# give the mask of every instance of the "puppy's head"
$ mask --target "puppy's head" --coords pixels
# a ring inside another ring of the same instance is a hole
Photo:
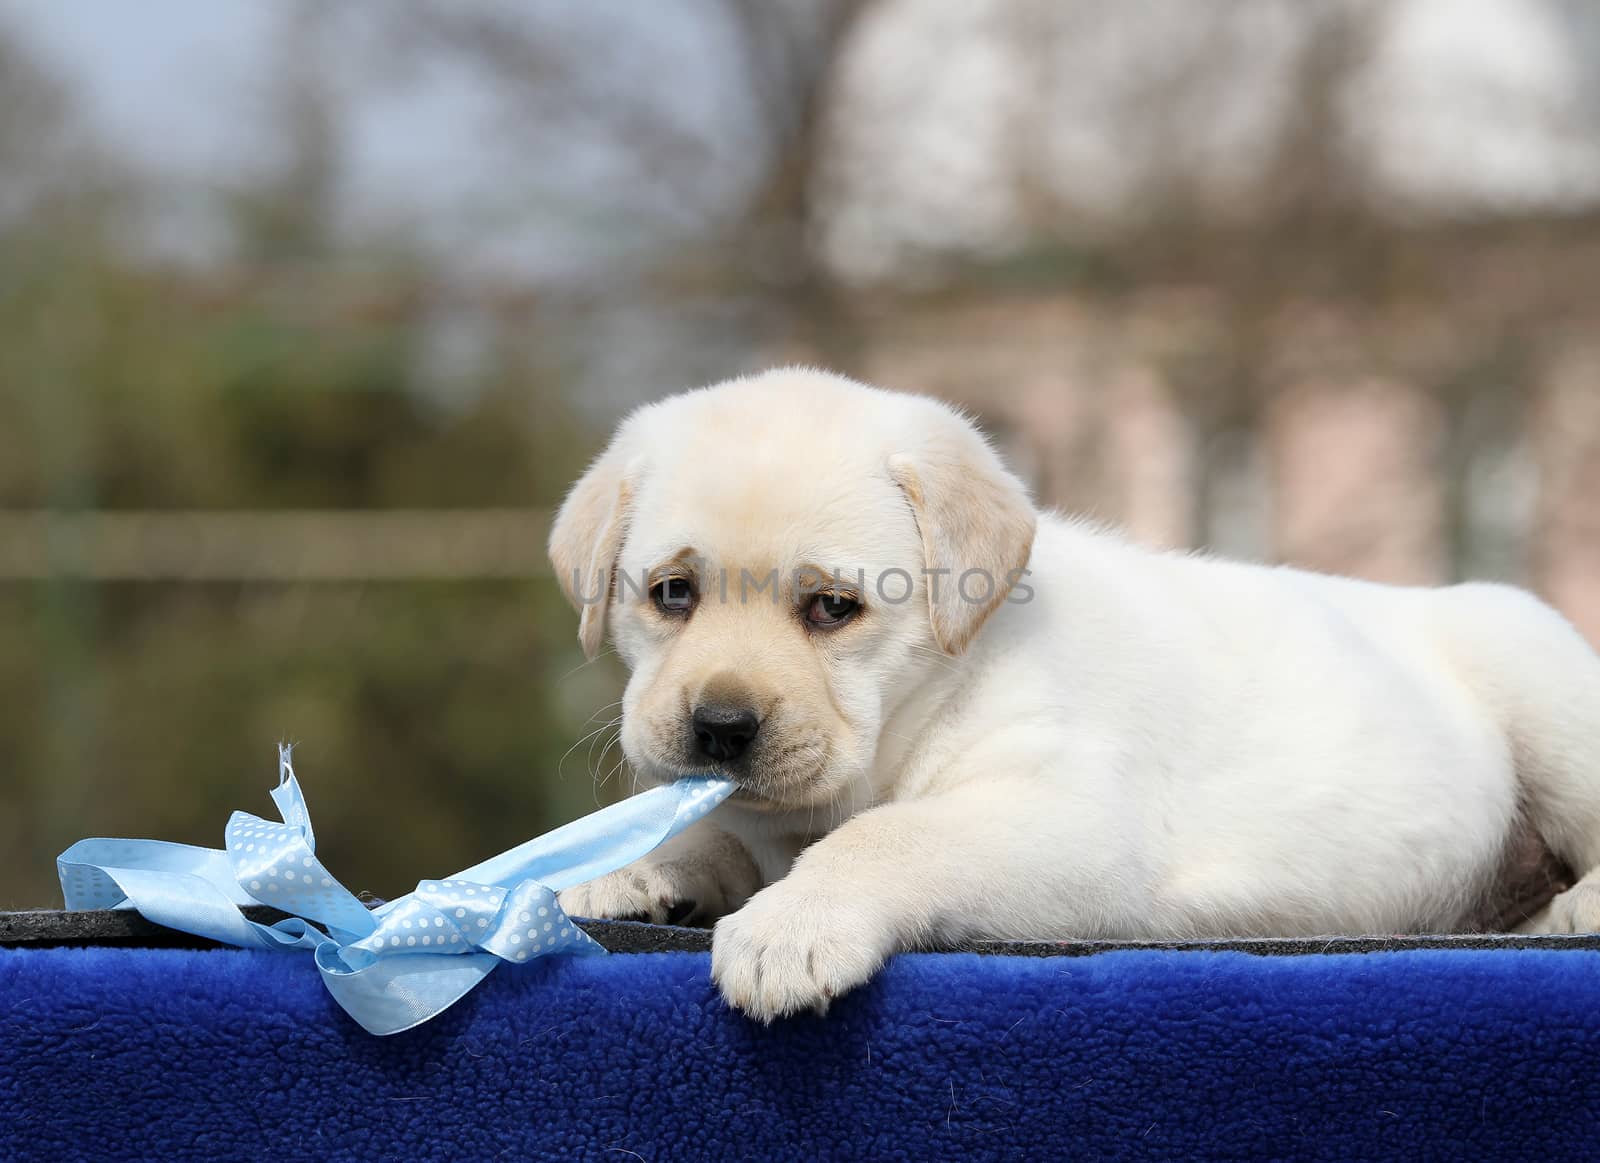
[[[710,770],[738,780],[745,800],[768,807],[800,807],[871,794],[870,778],[881,729],[925,677],[962,653],[1026,567],[1036,523],[1025,491],[967,421],[935,400],[875,390],[819,372],[789,369],[676,396],[633,413],[568,497],[553,526],[549,552],[561,585],[580,610],[580,641],[592,658],[608,632],[632,674],[624,696],[622,745],[636,772],[652,782]]]

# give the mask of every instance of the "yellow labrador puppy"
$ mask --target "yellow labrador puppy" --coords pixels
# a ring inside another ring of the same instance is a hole
[[[549,549],[592,656],[609,636],[632,673],[623,702],[622,748],[643,782],[717,771],[742,789],[704,821],[636,865],[562,894],[573,915],[716,919],[712,972],[728,1002],[760,1020],[824,1007],[902,949],[982,938],[1173,937],[1442,931],[1469,923],[1518,831],[1529,830],[1580,875],[1600,866],[1600,660],[1561,616],[1521,590],[1487,585],[1411,590],[1139,548],[1111,534],[1035,510],[1025,490],[966,419],[932,399],[877,390],[812,370],[786,369],[677,396],[635,412],[565,501]],[[1600,925],[1600,878],[1589,875],[1528,924],[1565,933]]]

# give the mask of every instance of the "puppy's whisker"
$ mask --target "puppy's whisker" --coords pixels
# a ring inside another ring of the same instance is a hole
[[[590,740],[590,751],[591,755],[595,744],[593,740],[600,738],[609,731],[617,729],[620,736],[620,725],[622,721],[622,715],[617,715],[587,734],[585,738]]]
[[[579,672],[607,657],[615,655],[615,650],[608,648],[599,653],[592,659],[588,659],[574,667],[560,676],[556,680],[557,685],[565,682]]]
[[[585,721],[582,725],[586,726],[595,721],[595,719],[609,711],[621,706],[623,700],[620,698],[596,709]]]
[[[558,762],[558,780],[563,778],[564,764],[574,751],[585,743],[592,740],[607,730],[618,725],[621,720],[621,716],[617,716],[582,736],[566,751]],[[589,754],[592,756],[593,744],[591,743]]]
[[[599,763],[592,764],[590,769],[591,775],[593,800],[597,808],[603,806],[602,789],[621,764],[627,761],[625,754],[619,758],[618,763],[611,768],[610,772],[603,774],[599,771],[599,767],[605,762],[603,753]],[[621,732],[606,747],[614,745]]]
[[[603,781],[605,777],[598,777],[598,770],[606,761],[607,757],[620,738],[620,731],[607,739],[599,749],[599,757],[595,756],[596,743],[591,743],[587,763],[587,767],[591,778],[597,785]]]
[[[627,762],[624,756],[611,765],[605,773],[597,776],[593,785],[596,804],[600,803],[602,790],[618,773]]]

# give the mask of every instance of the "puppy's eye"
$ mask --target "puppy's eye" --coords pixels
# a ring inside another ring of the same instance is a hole
[[[840,625],[849,620],[858,612],[860,605],[854,598],[834,593],[825,592],[815,595],[806,611],[806,621],[812,625],[819,627],[832,627]]]
[[[694,585],[688,578],[674,576],[662,579],[653,585],[650,592],[656,607],[663,613],[675,616],[687,615],[695,605],[696,597]]]

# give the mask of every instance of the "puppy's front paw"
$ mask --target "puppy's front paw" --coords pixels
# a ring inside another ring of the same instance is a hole
[[[568,916],[602,919],[622,919],[648,921],[655,923],[676,923],[689,918],[699,907],[691,886],[685,885],[669,866],[656,866],[640,863],[562,891],[557,899]]]
[[[658,854],[591,881],[564,890],[558,895],[561,906],[569,915],[602,919],[628,919],[670,924],[707,924],[741,906],[759,886],[759,873],[747,852],[735,838],[722,833],[702,834],[696,847],[661,859]]]
[[[712,975],[728,1004],[763,1022],[809,1009],[823,1014],[832,1000],[869,979],[893,950],[889,930],[865,909],[785,879],[755,895],[744,908],[716,924],[713,940]]]
[[[1583,877],[1578,884],[1554,897],[1546,908],[1518,928],[1518,932],[1548,934],[1583,934],[1600,933],[1600,879],[1592,876]]]

